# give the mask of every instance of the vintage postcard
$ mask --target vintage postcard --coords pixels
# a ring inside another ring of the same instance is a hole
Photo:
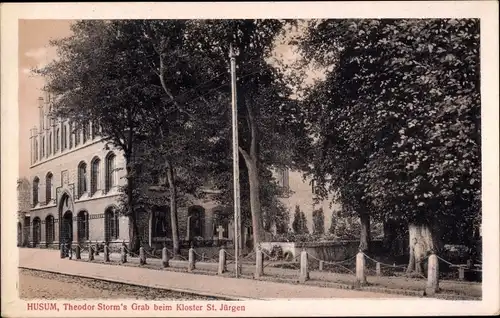
[[[123,3],[3,4],[1,8],[2,169],[2,317],[296,316],[467,315],[499,314],[499,276],[498,3],[492,1],[428,2],[371,2]]]

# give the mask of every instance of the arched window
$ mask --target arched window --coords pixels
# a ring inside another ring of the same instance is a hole
[[[33,246],[38,246],[41,240],[41,221],[39,217],[35,217],[33,220],[33,225],[32,223],[33,229]]]
[[[68,146],[67,140],[68,138],[67,128],[65,124],[63,124],[62,127],[62,145],[61,147],[62,151],[66,150]]]
[[[37,177],[35,177],[33,181],[33,186],[32,184],[33,190],[33,206],[35,206],[39,203],[38,198],[39,182],[39,178]]]
[[[118,239],[119,235],[119,221],[118,212],[112,207],[109,208],[105,210],[105,238],[107,242]]]
[[[77,216],[77,229],[78,241],[80,242],[84,241],[89,240],[89,216],[87,211],[80,211]]]
[[[105,192],[110,192],[111,188],[115,186],[115,159],[116,157],[114,153],[110,153],[106,158],[105,174]]]
[[[78,167],[78,195],[79,199],[86,191],[87,193],[87,165],[83,162],[81,162]]]
[[[52,147],[53,135],[51,131],[49,134],[48,150],[48,155],[49,157],[52,153]]]
[[[52,182],[53,176],[51,172],[49,172],[46,177],[46,204],[48,204],[51,202],[52,198]]]
[[[54,241],[55,237],[55,233],[54,218],[52,215],[48,215],[45,220],[46,236],[46,243],[48,244],[52,244]]]
[[[189,239],[191,239],[195,237],[203,237],[204,223],[205,210],[200,206],[193,206],[188,209],[188,218],[189,222],[188,224],[189,230],[188,235],[189,233]]]
[[[91,195],[93,195],[99,190],[100,172],[100,159],[96,157],[92,160],[91,167]]]
[[[57,128],[55,137],[54,150],[55,153],[59,151],[60,134],[60,130],[61,129]]]
[[[152,211],[152,237],[157,238],[157,237],[164,238],[172,238],[171,223],[170,210],[168,206],[153,206]]]

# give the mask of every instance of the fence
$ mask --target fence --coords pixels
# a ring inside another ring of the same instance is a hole
[[[385,273],[384,269],[406,271],[408,266],[385,263],[361,251],[341,261],[327,261],[309,253],[304,249],[292,259],[285,261],[280,261],[279,257],[268,254],[262,248],[257,248],[256,251],[240,257],[240,264],[245,267],[248,277],[248,271],[253,272],[253,278],[257,279],[267,275],[274,275],[270,267],[276,268],[279,263],[299,272],[293,271],[301,284],[309,280],[311,270],[317,273],[328,273],[328,267],[339,269],[354,278],[354,287],[360,288],[369,284],[369,276],[382,277]],[[123,264],[128,262],[137,263],[141,266],[147,265],[154,266],[160,264],[165,268],[170,267],[174,261],[178,267],[191,272],[195,271],[199,266],[203,269],[210,269],[220,275],[230,271],[228,265],[235,264],[235,256],[222,247],[216,255],[208,257],[203,253],[199,253],[195,248],[191,247],[188,252],[188,257],[176,254],[165,246],[158,255],[159,250],[149,250],[141,246],[138,253],[131,252],[124,243],[118,243],[112,248],[109,243],[89,242],[74,244],[70,247],[61,249],[61,257],[68,257],[72,259],[82,259],[82,254],[85,254],[88,261],[96,261],[96,256],[102,255],[102,261],[107,262],[117,261],[109,255],[120,253],[119,262]],[[482,273],[481,264],[454,264],[432,253],[423,260],[427,264],[426,277],[425,272],[417,273],[421,278],[426,278],[425,293],[430,296],[436,294],[439,290],[440,271],[439,270],[440,264],[458,270],[460,280],[464,280],[467,273]],[[369,275],[368,269],[374,267],[374,275]]]

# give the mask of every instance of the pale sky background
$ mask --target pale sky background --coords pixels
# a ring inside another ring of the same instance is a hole
[[[71,35],[70,24],[76,20],[19,20],[19,130],[19,177],[29,177],[30,153],[30,129],[38,125],[38,98],[43,95],[42,88],[44,84],[43,78],[32,73],[31,69],[35,67],[40,67],[45,65],[56,57],[56,48],[50,46],[49,41],[53,39],[63,38]],[[281,60],[290,66],[296,60],[297,56],[288,44],[285,44],[286,39],[278,39],[277,46],[274,52],[276,58]],[[322,71],[313,71],[310,67],[305,78],[306,85],[312,84],[315,79],[319,79],[323,77]],[[288,34],[296,34],[297,29]],[[291,67],[285,71],[290,71]]]
[[[43,79],[30,73],[31,68],[44,65],[56,56],[55,48],[48,46],[51,39],[63,38],[71,34],[70,28],[71,20],[19,20],[19,67],[19,138],[19,177],[29,177],[30,153],[30,145],[29,141],[30,133],[30,129],[38,123],[38,97],[42,96]]]

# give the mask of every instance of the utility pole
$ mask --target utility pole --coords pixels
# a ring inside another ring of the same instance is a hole
[[[231,44],[229,53],[231,68],[232,92],[232,122],[233,144],[233,170],[234,192],[234,228],[235,232],[234,235],[235,257],[235,270],[237,279],[241,273],[241,267],[239,262],[239,258],[242,246],[241,245],[241,223],[240,200],[239,166],[239,157],[238,134],[237,98],[236,62],[235,57],[237,56]]]

